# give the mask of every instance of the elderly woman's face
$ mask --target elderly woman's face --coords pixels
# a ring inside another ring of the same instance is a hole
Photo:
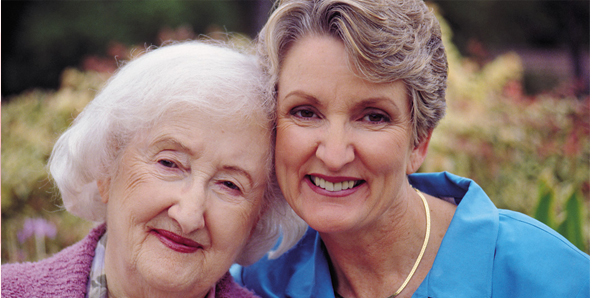
[[[188,111],[181,115],[170,116],[146,132],[135,136],[122,154],[116,174],[108,181],[98,182],[102,197],[107,206],[107,226],[106,269],[109,291],[117,294],[134,289],[139,296],[161,293],[167,296],[202,297],[229,268],[249,238],[258,218],[266,183],[268,165],[267,156],[270,147],[269,132],[259,125],[251,123],[232,123],[224,122],[203,113]]]
[[[419,167],[417,150],[412,146],[412,127],[410,121],[410,110],[405,85],[401,82],[385,84],[371,83],[355,75],[348,67],[348,57],[341,41],[330,37],[307,36],[296,42],[289,51],[283,63],[279,79],[278,92],[278,115],[276,157],[276,169],[279,182],[286,199],[292,207],[311,227],[321,232],[342,232],[373,227],[390,217],[383,215],[399,203],[405,188],[406,174],[414,172]]]

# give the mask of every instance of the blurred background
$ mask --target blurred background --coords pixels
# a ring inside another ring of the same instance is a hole
[[[435,0],[428,2],[440,18],[450,62],[447,115],[435,131],[426,161],[420,171],[447,171],[473,179],[483,187],[498,207],[516,210],[536,217],[564,235],[578,247],[589,253],[590,167],[590,61],[590,1],[565,1]],[[61,199],[46,170],[45,165],[54,142],[122,62],[140,54],[145,48],[171,40],[183,40],[204,38],[229,39],[248,45],[263,25],[273,5],[269,0],[181,1],[2,1],[1,95],[2,105],[2,133],[1,251],[2,263],[35,260],[46,257],[79,240],[93,224],[70,215],[61,208]]]

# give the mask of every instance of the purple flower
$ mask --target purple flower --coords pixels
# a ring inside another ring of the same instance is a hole
[[[29,238],[34,235],[37,237],[43,237],[54,238],[57,232],[56,228],[54,224],[42,218],[27,218],[24,223],[21,231],[17,232],[17,237],[19,242],[23,243]]]

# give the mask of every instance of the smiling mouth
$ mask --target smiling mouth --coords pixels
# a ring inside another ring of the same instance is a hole
[[[339,182],[329,182],[322,178],[316,176],[308,175],[308,179],[315,185],[319,187],[328,191],[335,191],[333,192],[344,190],[351,189],[356,187],[364,183],[364,180],[351,180]]]
[[[157,237],[163,244],[169,248],[178,252],[185,253],[192,253],[203,247],[198,243],[190,239],[183,237],[172,232],[165,230],[157,229],[153,229],[149,232]]]

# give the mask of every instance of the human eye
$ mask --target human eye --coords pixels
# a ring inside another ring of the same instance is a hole
[[[167,159],[159,159],[158,162],[161,165],[167,168],[179,168],[178,164],[171,160]]]
[[[236,198],[245,196],[244,195],[244,191],[241,187],[239,183],[239,182],[229,180],[222,178],[216,182],[220,190],[224,197],[229,198],[235,198],[231,200],[233,200]]]
[[[234,183],[230,181],[222,181],[221,184],[225,187],[233,190],[240,191],[241,189]]]
[[[154,160],[161,170],[168,172],[175,172],[181,171],[185,172],[186,171],[190,171],[190,164],[187,159],[185,155],[176,151],[170,150],[164,150],[157,154]]]
[[[158,157],[155,160],[155,174],[162,179],[169,180],[174,180],[179,179],[186,176],[186,174],[191,171],[184,163],[180,157],[176,157],[168,156],[172,154],[163,153],[164,156]]]
[[[305,106],[303,107],[297,107],[291,110],[290,113],[293,116],[303,119],[308,119],[319,118],[319,117],[312,107]]]
[[[392,122],[389,116],[383,113],[373,111],[366,114],[362,117],[362,121],[375,124],[380,124]]]

